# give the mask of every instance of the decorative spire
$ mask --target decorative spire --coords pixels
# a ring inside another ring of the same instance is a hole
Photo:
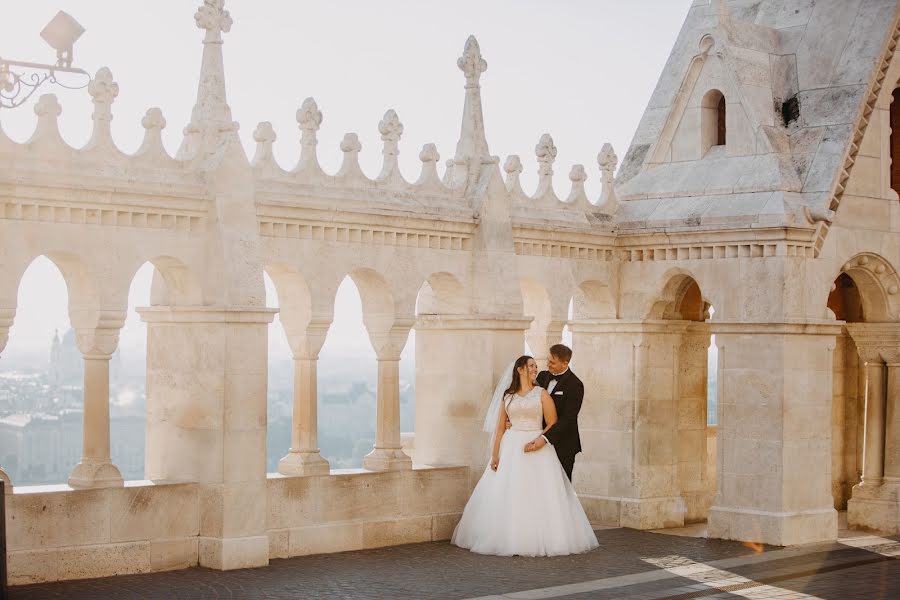
[[[453,181],[456,186],[467,181],[471,182],[480,172],[480,166],[491,159],[485,135],[480,86],[480,77],[487,69],[487,63],[481,55],[479,44],[473,35],[468,37],[462,56],[457,60],[457,65],[466,77],[466,91],[460,138],[457,145],[454,163]]]
[[[504,164],[504,170],[507,174],[506,183],[506,187],[508,192],[516,194],[517,197],[523,197],[524,195],[521,187],[520,176],[523,170],[523,166],[518,155],[509,155]]]
[[[422,150],[420,151],[419,158],[422,163],[422,170],[418,179],[416,185],[438,189],[443,187],[437,172],[437,162],[441,159],[435,144],[431,143],[423,144]]]
[[[351,181],[355,180],[362,181],[367,180],[359,164],[359,154],[362,148],[361,144],[356,133],[346,133],[340,144],[340,148],[344,155],[341,167],[335,177],[338,178],[343,178],[347,181]]]
[[[194,16],[197,27],[206,31],[203,43],[203,55],[196,102],[192,111],[191,121],[185,129],[185,137],[178,152],[178,159],[192,159],[204,145],[211,147],[219,145],[219,136],[224,133],[233,133],[237,131],[237,124],[233,122],[231,112],[226,100],[224,65],[222,51],[222,34],[230,31],[233,21],[228,11],[224,9],[224,0],[205,0]]]
[[[272,126],[271,122],[260,122],[254,132],[253,137],[257,145],[256,151],[250,165],[256,168],[271,165],[274,161],[272,146],[277,136]]]
[[[141,123],[145,130],[145,134],[141,145],[134,157],[157,160],[171,160],[166,152],[162,142],[161,134],[167,123],[161,110],[155,106],[147,110],[144,117],[142,118]]]
[[[62,108],[55,94],[45,94],[40,97],[38,101],[34,106],[34,111],[38,118],[36,128],[28,144],[42,143],[47,143],[55,145],[65,145],[60,134],[58,124],[58,119],[62,112]]]
[[[571,207],[582,208],[587,208],[591,206],[585,191],[585,183],[587,176],[584,166],[581,164],[574,164],[570,172],[569,176],[572,186],[570,193],[566,201],[567,205]]]
[[[382,181],[390,179],[397,170],[399,147],[399,141],[403,131],[403,126],[395,110],[389,109],[384,115],[379,124],[379,131],[384,144],[382,153],[384,157],[383,166],[380,174],[378,180]]]
[[[94,112],[92,116],[94,123],[92,136],[87,146],[88,148],[107,147],[114,147],[111,135],[112,104],[119,92],[119,86],[113,79],[111,71],[106,67],[101,67],[88,85],[88,92],[92,99],[94,106]]]
[[[544,132],[535,148],[535,152],[539,167],[538,170],[539,178],[538,187],[535,195],[535,199],[542,199],[546,197],[551,197],[554,201],[558,201],[554,194],[552,183],[553,167],[557,154],[557,149],[550,134]]]
[[[614,173],[618,162],[618,158],[613,149],[611,143],[605,143],[602,147],[597,159],[601,174],[602,187],[599,205],[607,212],[613,213],[617,205],[617,200],[614,187]]]
[[[308,97],[302,103],[296,114],[296,120],[301,131],[301,154],[299,164],[295,170],[300,171],[311,169],[316,172],[321,172],[316,153],[317,139],[317,132],[323,120],[323,115],[313,97]]]

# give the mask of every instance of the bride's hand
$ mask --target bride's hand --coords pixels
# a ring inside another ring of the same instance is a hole
[[[490,464],[490,468],[494,471],[497,471],[499,464],[499,458],[497,457],[492,457]]]

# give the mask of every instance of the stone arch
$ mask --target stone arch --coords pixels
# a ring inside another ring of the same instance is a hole
[[[713,146],[725,146],[727,141],[726,116],[726,100],[724,95],[719,89],[710,89],[704,96],[701,102],[701,125],[700,129],[701,141],[701,155],[704,156]]]
[[[265,270],[275,286],[278,297],[280,319],[289,341],[297,336],[303,337],[313,316],[312,297],[309,285],[303,275],[295,268],[289,265],[281,263],[266,265]]]
[[[70,321],[73,329],[90,329],[97,326],[101,317],[101,300],[95,274],[81,257],[66,251],[51,251],[43,253],[60,271],[66,284],[68,295],[68,306]],[[28,264],[28,267],[37,259],[36,255]],[[22,274],[28,269],[27,265]]]
[[[838,307],[837,303],[847,301],[846,295],[856,293],[859,299],[861,312],[858,320],[870,322],[888,322],[900,319],[900,277],[892,265],[884,258],[874,253],[865,252],[856,255],[844,263],[839,272],[832,280],[833,288],[829,293],[827,304],[832,313]],[[855,291],[848,286],[847,278],[852,281]],[[846,278],[842,279],[843,274]]]
[[[151,290],[151,305],[181,306],[198,306],[203,304],[203,291],[199,280],[194,272],[180,259],[165,255],[161,255],[148,260],[155,268]]]
[[[705,299],[697,279],[689,272],[679,269],[674,273],[670,273],[662,290],[655,298],[647,314],[647,319],[658,320],[680,320],[701,322],[709,319],[709,313],[710,303]]]
[[[532,278],[525,277],[520,280],[520,285],[523,302],[523,310],[525,315],[533,317],[532,328],[546,328],[552,319],[552,307],[550,297],[545,286],[536,280]]]
[[[417,314],[422,315],[460,315],[466,313],[466,294],[464,286],[456,276],[446,271],[432,273],[427,277],[420,288],[417,298]]]
[[[832,394],[832,447],[831,451],[832,495],[835,509],[846,509],[853,489],[863,475],[864,449],[866,441],[866,407],[870,405],[869,395],[874,396],[874,406],[886,398],[885,384],[887,367],[878,357],[867,351],[869,327],[881,327],[900,318],[900,278],[891,264],[877,253],[864,252],[855,255],[844,263],[834,278],[826,302],[828,315],[846,324],[836,338],[832,359],[833,385]]]
[[[618,316],[614,297],[610,288],[606,283],[598,280],[586,280],[579,283],[573,298],[573,319],[614,319]]]
[[[359,292],[362,303],[363,319],[365,326],[370,333],[378,331],[385,331],[391,328],[397,315],[393,292],[384,277],[372,268],[364,267],[352,270],[348,275],[356,286]]]
[[[555,314],[552,300],[546,287],[536,279],[525,277],[520,279],[520,286],[523,303],[523,312],[526,317],[531,317],[532,321],[528,329],[525,333],[525,339],[540,367],[544,368],[550,346],[561,341],[567,315],[561,314]]]

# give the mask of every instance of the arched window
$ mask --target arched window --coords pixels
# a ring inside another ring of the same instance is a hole
[[[890,106],[890,125],[891,129],[890,140],[890,150],[891,166],[890,173],[891,177],[890,181],[892,189],[900,193],[900,88],[893,90],[893,97]]]
[[[724,96],[721,96],[717,106],[717,145],[723,146],[726,145],[726,104]]]
[[[724,95],[718,90],[713,89],[707,92],[701,103],[701,152],[704,156],[713,146],[724,146],[726,142],[726,101]]]

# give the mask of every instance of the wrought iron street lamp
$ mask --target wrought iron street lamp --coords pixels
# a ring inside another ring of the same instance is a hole
[[[72,16],[60,10],[41,32],[41,37],[58,53],[55,65],[0,59],[0,108],[14,108],[24,104],[46,81],[70,89],[84,89],[91,81],[90,75],[84,70],[72,67],[73,57],[73,46],[85,30]],[[72,85],[60,81],[58,77],[60,73],[73,74],[84,77],[83,83]]]

